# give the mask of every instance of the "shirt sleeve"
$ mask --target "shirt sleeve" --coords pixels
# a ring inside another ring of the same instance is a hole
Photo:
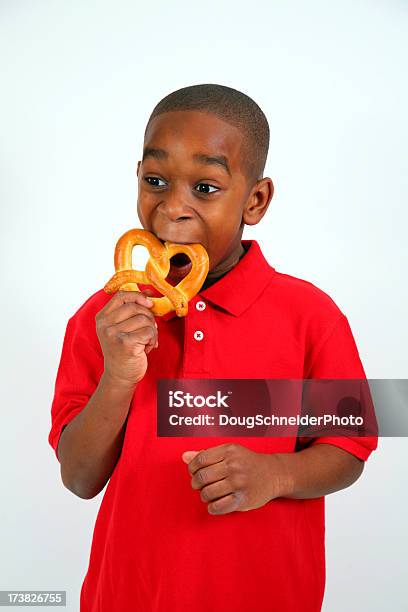
[[[84,408],[98,384],[103,371],[103,355],[96,332],[95,319],[82,307],[68,322],[65,333],[60,360],[55,383],[54,394],[51,409],[51,427],[48,438],[48,442],[54,450],[58,461],[58,444],[63,428]]]
[[[341,314],[332,328],[328,330],[328,334],[323,340],[321,345],[315,354],[310,368],[305,378],[312,379],[357,379],[366,380],[366,376],[349,323],[345,315]],[[313,438],[297,438],[297,450],[317,444],[329,444],[339,447],[364,461],[368,459],[373,450],[377,449],[378,441],[378,436],[355,437],[341,436],[324,436]]]

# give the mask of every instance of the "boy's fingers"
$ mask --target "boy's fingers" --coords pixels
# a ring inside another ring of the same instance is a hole
[[[109,313],[123,305],[129,302],[135,302],[143,306],[147,307],[151,307],[153,303],[149,298],[141,292],[135,291],[117,291],[111,299],[99,312],[105,315]]]
[[[195,474],[196,471],[202,468],[224,460],[226,454],[226,450],[227,444],[214,447],[198,452],[194,458],[190,460],[188,465],[188,469],[191,475]]]
[[[182,460],[187,464],[191,463],[189,462],[201,451],[185,451],[182,455]]]
[[[112,331],[113,335],[127,333],[131,333],[145,327],[151,327],[154,332],[154,342],[155,344],[158,335],[157,328],[155,325],[155,321],[149,316],[143,313],[139,313],[134,316],[131,316],[119,322],[108,327],[112,327]]]
[[[140,328],[135,331],[127,332],[124,333],[123,341],[133,346],[137,344],[143,345],[143,349],[147,345],[152,345],[153,348],[156,341],[156,336],[155,332],[151,326],[148,326]]]
[[[148,309],[140,304],[136,302],[127,302],[103,317],[99,317],[107,325],[113,325],[121,323],[125,321],[138,315],[142,315],[147,318],[150,322],[155,323],[155,319],[150,309]]]
[[[224,514],[238,510],[241,502],[241,497],[234,492],[212,502],[208,504],[207,510],[211,514],[220,515]]]
[[[221,481],[225,482],[230,474],[230,471],[228,465],[225,461],[221,461],[210,466],[205,467],[195,473],[191,478],[191,485],[194,490],[199,490]],[[220,491],[219,487],[215,487],[217,493],[221,493],[216,497],[221,497],[221,495],[226,495],[232,491]],[[215,492],[214,488],[209,488],[207,492]]]

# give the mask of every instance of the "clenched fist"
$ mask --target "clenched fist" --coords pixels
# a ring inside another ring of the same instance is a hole
[[[192,488],[200,491],[201,500],[208,504],[207,509],[210,514],[224,514],[235,511],[246,511],[259,508],[275,498],[288,495],[293,487],[290,473],[287,469],[287,464],[281,460],[281,454],[275,453],[261,453],[253,451],[240,444],[227,443],[199,451],[185,451],[182,456],[183,461],[188,464],[188,471],[192,477],[191,482]]]
[[[104,355],[104,372],[116,383],[126,385],[136,385],[144,376],[148,366],[147,355],[153,348],[158,346],[157,324],[153,315],[149,309],[153,304],[149,297],[140,292],[134,291],[118,291],[112,298],[97,314],[95,318],[97,335]]]

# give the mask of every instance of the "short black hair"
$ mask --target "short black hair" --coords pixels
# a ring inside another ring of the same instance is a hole
[[[163,113],[172,111],[195,110],[211,113],[230,124],[238,128],[243,134],[243,147],[242,154],[243,170],[251,184],[262,178],[268,153],[270,132],[267,118],[256,102],[244,93],[228,86],[216,84],[199,84],[181,88],[165,96],[154,108],[146,125],[145,136],[149,125],[153,118]]]

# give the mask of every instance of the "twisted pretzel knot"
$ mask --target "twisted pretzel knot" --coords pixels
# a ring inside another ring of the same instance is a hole
[[[180,244],[167,242],[163,245],[151,232],[141,229],[131,229],[121,236],[116,244],[114,260],[116,272],[104,287],[105,293],[113,293],[118,290],[140,291],[137,283],[152,285],[164,295],[160,298],[149,298],[154,302],[151,310],[153,314],[160,316],[174,310],[179,317],[187,315],[188,309],[188,301],[197,294],[203,284],[208,272],[209,264],[208,254],[202,244]],[[170,270],[170,258],[177,253],[184,253],[191,259],[192,267],[188,275],[184,278],[174,287],[165,280]],[[149,253],[149,257],[144,271],[139,271],[132,268],[132,252],[135,245],[141,245],[146,247]]]

